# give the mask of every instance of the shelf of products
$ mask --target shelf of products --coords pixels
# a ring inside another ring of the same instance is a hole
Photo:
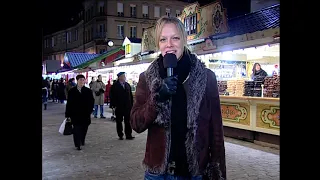
[[[278,75],[274,75],[271,77],[266,77],[265,81],[264,82],[264,97],[272,97],[279,98],[280,96],[280,76]]]

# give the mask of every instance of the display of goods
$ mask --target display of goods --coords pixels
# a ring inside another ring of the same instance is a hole
[[[261,97],[262,89],[262,81],[246,81],[245,84],[244,96],[250,96],[257,97]]]
[[[244,96],[253,96],[254,85],[254,81],[245,81],[245,85]]]
[[[231,80],[227,81],[227,92],[228,92],[230,96],[243,96],[244,92],[244,88],[245,82],[243,79],[239,79],[237,80]]]
[[[226,94],[227,86],[227,81],[219,81],[217,82],[218,86],[218,90],[220,95],[222,95]]]
[[[227,92],[228,92],[230,96],[234,96],[235,92],[235,88],[236,84],[235,85],[235,80],[230,80],[228,81],[227,82]]]
[[[264,97],[280,97],[280,76],[278,75],[274,75],[270,77],[266,77],[264,83]]]

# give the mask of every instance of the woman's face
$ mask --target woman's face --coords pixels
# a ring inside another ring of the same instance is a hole
[[[259,71],[261,68],[259,64],[256,64],[255,69],[257,71]]]
[[[160,35],[159,42],[159,48],[161,52],[162,56],[163,56],[167,53],[172,53],[176,55],[177,59],[179,59],[183,53],[184,47],[184,46],[182,43],[181,35],[178,30],[175,24],[171,23],[164,25]]]

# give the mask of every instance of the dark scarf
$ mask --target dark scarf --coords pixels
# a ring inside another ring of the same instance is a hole
[[[174,160],[176,167],[175,171],[176,175],[185,176],[189,176],[189,173],[187,160],[186,147],[185,148],[186,135],[188,131],[187,124],[187,100],[186,93],[183,86],[183,83],[186,79],[190,73],[191,67],[190,57],[188,53],[184,53],[181,59],[178,61],[177,66],[173,71],[174,75],[177,75],[178,79],[178,83],[177,92],[172,98],[171,115],[171,144],[170,149],[169,162]],[[161,54],[159,58],[160,74],[161,78],[167,77],[166,73],[166,69],[163,68],[163,58]]]

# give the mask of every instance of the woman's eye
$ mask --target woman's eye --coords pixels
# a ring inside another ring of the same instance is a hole
[[[160,42],[165,42],[165,39],[160,39]]]
[[[174,40],[180,40],[180,38],[178,37],[173,37]]]

